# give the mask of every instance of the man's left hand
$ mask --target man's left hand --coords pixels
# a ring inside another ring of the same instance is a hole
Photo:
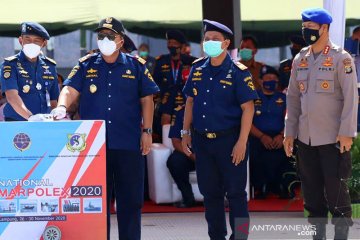
[[[146,155],[150,152],[152,143],[152,135],[147,133],[142,133],[141,138],[141,147],[142,155]]]
[[[353,138],[352,137],[342,136],[338,136],[336,140],[336,142],[339,142],[340,146],[340,153],[344,153],[346,151],[350,151],[353,141]]]
[[[232,157],[232,161],[235,165],[236,166],[242,161],[244,160],[246,151],[246,141],[244,141],[238,140],[234,147],[231,155]]]
[[[274,149],[279,149],[283,147],[283,141],[284,139],[282,135],[280,134],[278,135],[276,135],[273,139],[272,146],[273,144]]]

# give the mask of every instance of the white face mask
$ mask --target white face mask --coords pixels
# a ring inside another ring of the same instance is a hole
[[[23,51],[26,56],[31,59],[35,58],[39,55],[41,51],[41,47],[39,45],[32,43],[28,44],[24,44],[23,47]]]
[[[106,36],[103,40],[99,40],[97,41],[99,49],[100,49],[101,53],[105,55],[105,56],[109,56],[113,54],[117,49],[116,50],[116,45],[115,41],[110,41]]]

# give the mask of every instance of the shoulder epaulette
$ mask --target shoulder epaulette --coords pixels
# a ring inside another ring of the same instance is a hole
[[[303,48],[299,51],[302,52],[307,52],[309,50],[310,46],[307,46]]]
[[[146,60],[144,60],[144,59],[138,56],[132,56],[132,57],[134,57],[136,60],[138,60],[139,62],[144,65],[146,63]],[[131,56],[131,55],[130,55]]]
[[[248,69],[245,65],[240,62],[235,62],[235,64],[239,69],[244,70]]]
[[[192,64],[194,64],[203,60],[207,58],[208,57],[201,57],[197,59],[192,62]]]
[[[80,64],[81,63],[89,59],[93,54],[88,54],[83,57],[79,59]]]
[[[183,107],[184,106],[180,105],[178,106],[173,110],[178,111],[179,111],[183,109]]]
[[[8,57],[3,60],[7,61],[12,61],[16,59],[17,59],[17,55],[13,55],[13,56]]]
[[[288,62],[289,60],[292,61],[289,59],[285,59],[281,61],[280,64],[282,64]]]
[[[160,55],[156,57],[155,60],[159,60],[163,55]]]
[[[56,65],[56,61],[48,57],[45,57],[45,61],[46,60],[54,64],[55,65]]]

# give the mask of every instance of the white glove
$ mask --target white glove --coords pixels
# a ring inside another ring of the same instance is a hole
[[[59,106],[55,108],[51,111],[51,113],[49,114],[53,115],[53,118],[57,120],[64,119],[66,116],[66,107],[64,106]]]
[[[49,114],[35,114],[37,115],[33,115],[28,118],[28,121],[33,122],[37,122],[41,121],[39,122],[46,121],[53,121],[53,115]]]

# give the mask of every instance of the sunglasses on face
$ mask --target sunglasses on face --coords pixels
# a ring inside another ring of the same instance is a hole
[[[110,41],[114,41],[116,37],[116,35],[114,34],[108,34],[102,33],[98,33],[98,40],[103,40],[106,36]]]

